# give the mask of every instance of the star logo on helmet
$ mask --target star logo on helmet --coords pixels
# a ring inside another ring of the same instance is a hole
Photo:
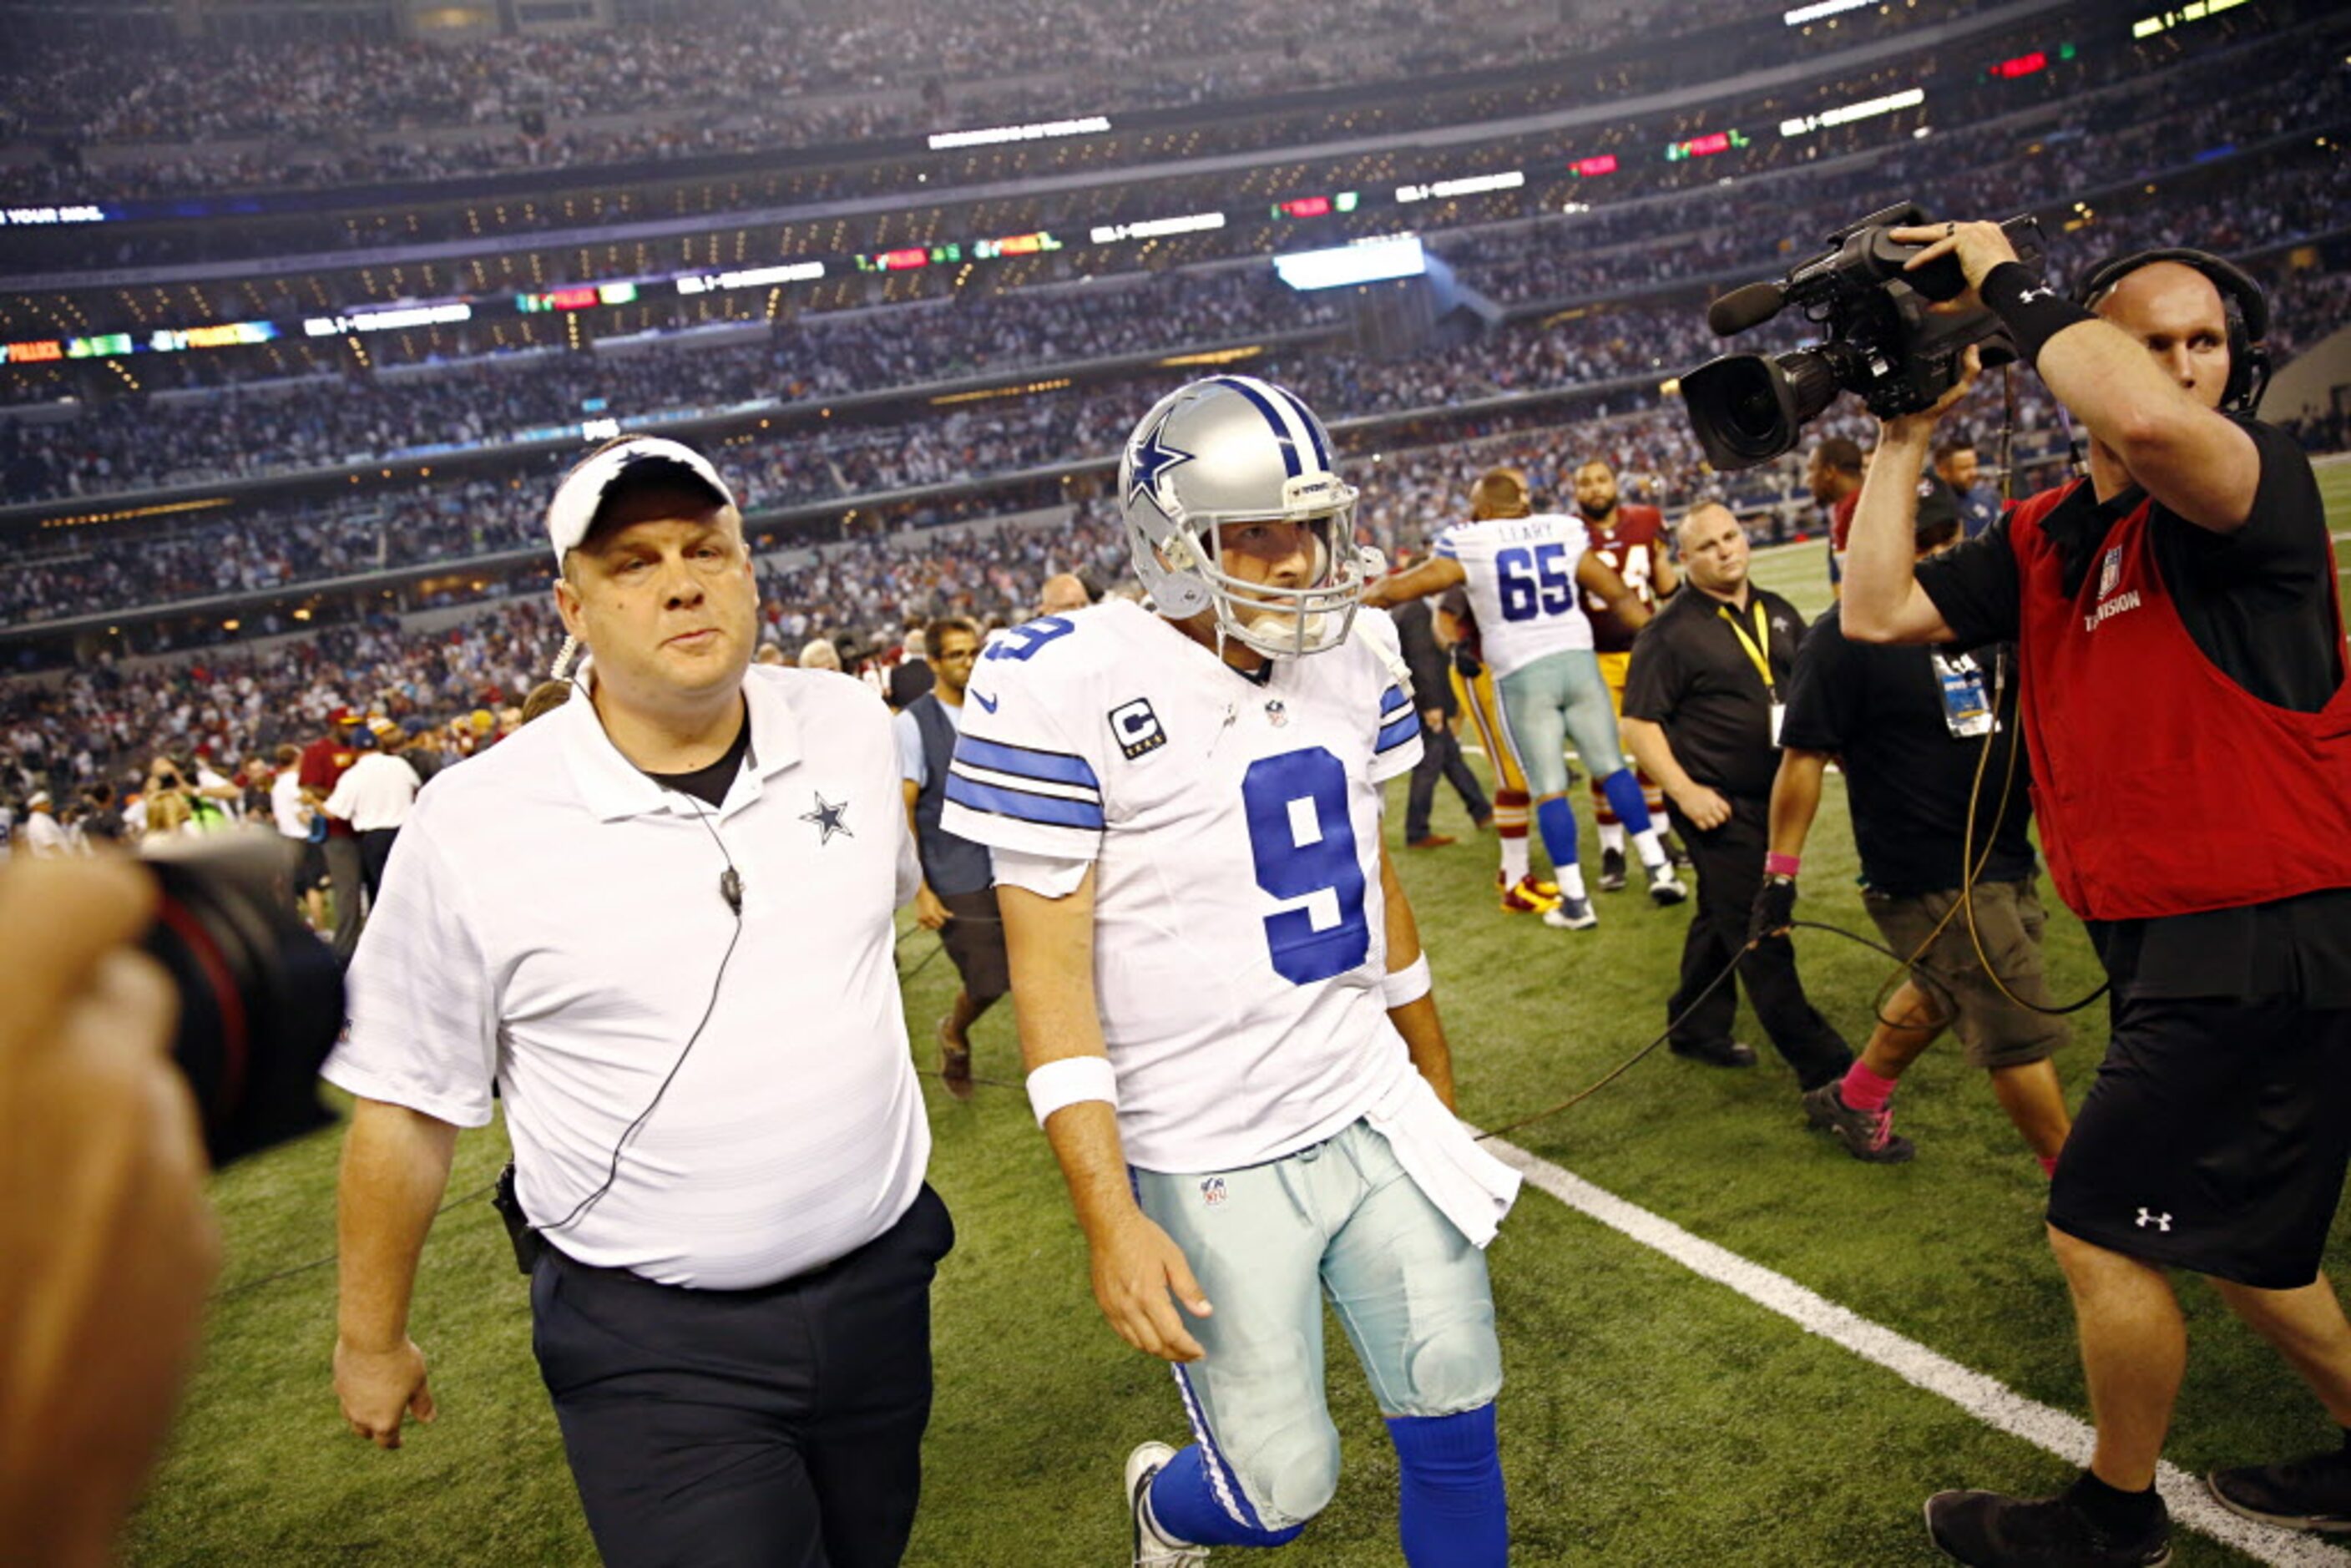
[[[1130,507],[1138,497],[1148,498],[1164,515],[1173,515],[1159,497],[1164,476],[1175,467],[1194,459],[1195,455],[1166,445],[1161,438],[1169,416],[1165,415],[1131,443],[1128,453],[1130,473],[1125,499]]]

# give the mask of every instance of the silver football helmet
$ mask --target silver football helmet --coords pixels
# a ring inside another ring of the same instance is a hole
[[[1249,377],[1225,375],[1192,382],[1158,402],[1139,423],[1124,446],[1120,475],[1120,501],[1135,571],[1160,613],[1181,621],[1214,607],[1218,632],[1270,656],[1288,657],[1326,651],[1344,643],[1370,573],[1353,538],[1353,516],[1357,492],[1333,471],[1329,434],[1301,401],[1283,388]],[[1308,581],[1295,587],[1250,581],[1228,572],[1217,554],[1217,525],[1256,521],[1305,525],[1315,544]]]

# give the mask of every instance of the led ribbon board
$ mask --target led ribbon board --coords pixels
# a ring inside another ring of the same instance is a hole
[[[1422,242],[1416,234],[1365,241],[1350,246],[1277,256],[1272,259],[1280,280],[1295,290],[1308,291],[1370,283],[1425,275],[1428,267]]]

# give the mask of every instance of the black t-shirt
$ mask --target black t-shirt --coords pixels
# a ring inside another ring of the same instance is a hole
[[[663,786],[693,796],[714,809],[721,806],[747,754],[750,738],[747,707],[740,711],[737,731],[727,750],[719,758],[703,768],[684,773],[666,774],[645,769],[647,777]]]
[[[1675,595],[1640,633],[1632,651],[1624,705],[1625,715],[1663,726],[1677,759],[1692,779],[1728,796],[1769,799],[1779,759],[1770,731],[1773,689],[1784,699],[1806,622],[1784,599],[1751,586],[1749,608],[1741,611],[1695,589]],[[1755,639],[1754,606],[1762,606],[1774,685],[1768,687],[1728,616],[1736,613],[1750,643]]]
[[[1954,650],[1855,643],[1843,636],[1839,609],[1832,608],[1809,630],[1796,660],[1782,737],[1785,746],[1841,755],[1864,881],[1876,891],[1901,897],[1954,889],[1988,841],[1992,846],[1980,874],[1985,881],[2010,882],[2030,875],[2034,865],[2022,758],[2011,783],[2009,770],[2016,733],[2013,658],[2001,646],[1973,655]],[[1956,735],[1944,703],[1947,674],[1965,691],[1977,682],[1987,703],[1999,686],[2000,723],[1986,760],[1984,737]],[[1980,762],[1983,780],[1973,846],[1963,854],[1962,841]],[[2005,679],[1995,679],[2004,659]]]
[[[2283,431],[2240,419],[2261,455],[2261,476],[2249,520],[2232,534],[2215,534],[2156,505],[2149,518],[2150,547],[2164,583],[2193,643],[2222,674],[2263,701],[2307,713],[2323,708],[2344,677],[2326,520],[2309,458]],[[2351,1007],[2351,890],[2331,890],[2262,904],[2134,921],[2086,923],[2110,977],[2141,995],[2166,997],[2298,997],[2314,1007]],[[2019,632],[2021,590],[2006,517],[1981,537],[1917,566],[1917,579],[1963,646],[2015,638]],[[2146,497],[2133,486],[2102,506],[2084,483],[2043,521],[2061,552],[2066,590],[2075,591],[2096,560],[2108,531]],[[2063,694],[2053,694],[2053,720],[2062,721]]]

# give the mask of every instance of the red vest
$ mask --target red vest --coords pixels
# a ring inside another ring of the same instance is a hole
[[[2011,514],[2010,535],[2021,580],[2021,707],[2036,779],[2032,792],[2053,880],[2064,901],[2085,919],[2147,918],[2244,905],[2351,885],[2351,678],[2341,683],[2323,711],[2307,715],[2265,703],[2228,678],[2193,642],[2163,580],[2150,543],[2150,501],[2113,527],[2076,594],[2064,593],[2060,553],[2041,522],[2075,486],[2067,484],[2030,497]]]

